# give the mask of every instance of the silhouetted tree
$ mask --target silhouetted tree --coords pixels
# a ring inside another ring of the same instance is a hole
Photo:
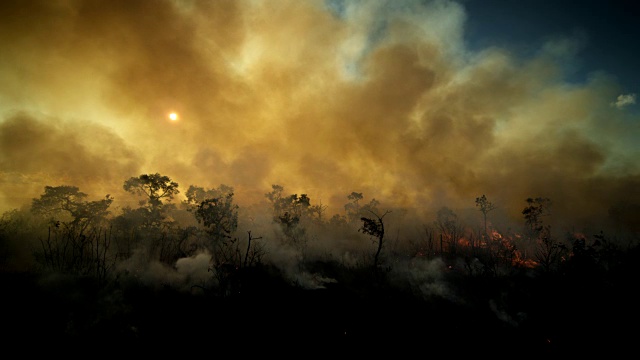
[[[264,246],[260,245],[255,245],[253,241],[261,239],[263,237],[253,237],[251,231],[247,231],[248,235],[247,246],[243,257],[240,247],[240,241],[236,238],[225,241],[224,246],[219,248],[218,261],[214,260],[210,269],[218,283],[218,289],[221,296],[232,296],[240,293],[244,282],[251,273],[246,271],[253,265],[261,263],[262,258],[265,254]]]
[[[191,185],[189,187],[185,193],[186,199],[183,203],[190,205],[194,207],[198,205],[203,201],[207,199],[223,198],[231,194],[232,196],[234,193],[234,188],[230,186],[224,184],[220,184],[217,188],[210,189],[206,189],[202,187]]]
[[[106,195],[105,199],[97,201],[85,201],[87,194],[80,192],[78,187],[72,186],[45,186],[45,192],[39,198],[33,199],[31,208],[32,212],[42,215],[47,215],[53,218],[68,215],[71,219],[71,223],[76,224],[86,223],[96,219],[103,218],[109,214],[108,209],[113,200],[110,195]]]
[[[278,185],[272,185],[273,191],[264,195],[270,201],[273,212],[273,218],[274,222],[280,224],[287,242],[299,249],[303,249],[306,245],[306,238],[305,240],[306,228],[301,223],[304,218],[309,218],[313,209],[311,205],[311,200],[307,194],[283,196],[284,187]]]
[[[421,256],[426,256],[430,259],[435,255],[434,238],[436,231],[432,226],[424,224],[423,226],[424,234],[422,240],[418,243],[416,251],[416,255]]]
[[[543,230],[543,221],[542,217],[545,216],[550,215],[551,200],[548,198],[538,197],[536,198],[528,198],[525,200],[528,205],[523,209],[522,213],[524,216],[525,222],[530,233],[535,235]]]
[[[238,205],[233,203],[233,193],[229,193],[221,197],[204,199],[197,206],[194,213],[198,222],[205,226],[207,233],[216,241],[227,239],[231,238],[237,228],[238,222]]]
[[[153,174],[143,174],[137,177],[132,177],[124,182],[123,189],[128,192],[136,195],[143,196],[145,199],[140,202],[141,208],[127,212],[126,216],[141,217],[146,227],[160,227],[167,224],[162,224],[166,219],[165,213],[168,208],[163,207],[163,199],[170,201],[175,195],[179,193],[178,187],[179,185],[168,177],[157,173]]]
[[[311,200],[306,193],[299,196],[296,194],[292,194],[288,196],[283,196],[284,187],[278,185],[272,185],[273,192],[271,192],[264,195],[271,203],[275,222],[287,212],[288,216],[297,218],[299,221],[302,216],[310,215],[312,209],[311,204]]]
[[[257,238],[252,237],[251,231],[247,231],[248,235],[248,239],[247,246],[243,263],[243,268],[251,265],[255,262],[260,262],[263,255],[264,255],[264,251],[263,247],[255,247],[257,246],[252,247],[252,241],[262,239],[262,237],[255,237]]]
[[[276,220],[278,216],[279,216],[286,211],[281,208],[284,206],[284,202],[282,198],[284,189],[281,185],[273,184],[271,192],[264,194],[271,204],[273,215],[274,220]]]
[[[459,223],[457,214],[452,210],[446,206],[439,209],[437,213],[437,217],[435,224],[441,235],[440,237],[441,245],[441,252],[444,251],[443,246],[443,242],[447,244],[447,249],[451,254],[455,254],[457,250],[457,242],[462,235],[463,231],[462,227]]]
[[[537,262],[541,265],[544,271],[551,271],[559,262],[567,252],[567,247],[552,238],[550,226],[544,224],[543,217],[550,215],[551,200],[548,198],[539,197],[535,198],[526,198],[527,205],[522,212],[527,228],[528,236],[535,241],[536,245],[535,257]]]
[[[480,197],[477,197],[475,201],[476,205],[482,213],[483,214],[484,224],[484,229],[485,235],[488,239],[487,218],[487,213],[488,213],[493,210],[496,209],[495,205],[487,199],[487,198],[484,194]]]
[[[369,202],[361,206],[360,211],[361,214],[367,214],[372,212],[375,213],[379,213],[378,205],[381,203],[373,197]]]
[[[379,202],[375,198],[371,199],[368,203],[362,204],[360,203],[364,197],[362,193],[353,192],[346,197],[351,201],[344,206],[346,213],[346,219],[349,223],[353,223],[364,217],[368,216],[371,212],[375,213],[379,212],[378,208]]]
[[[350,223],[358,220],[362,215],[360,211],[359,201],[363,199],[363,194],[361,193],[353,192],[346,197],[351,201],[344,206],[346,213],[347,219]]]
[[[33,199],[31,209],[32,213],[50,217],[50,225],[46,239],[41,239],[42,252],[37,255],[37,259],[46,267],[57,271],[87,275],[95,275],[100,280],[104,280],[116,259],[107,254],[111,243],[111,233],[101,227],[109,213],[108,209],[113,200],[108,194],[104,199],[96,201],[84,201],[87,195],[74,186],[45,186],[45,192],[39,198]]]
[[[154,174],[143,174],[137,177],[132,177],[124,182],[123,189],[128,192],[146,197],[149,205],[153,209],[159,208],[162,204],[162,199],[172,200],[174,195],[178,194],[179,192],[178,188],[179,184],[173,181],[167,176],[160,175],[158,172]]]
[[[317,218],[318,223],[322,224],[324,220],[323,217],[324,213],[328,206],[321,203],[317,204],[319,205],[313,205],[309,207],[309,212],[310,214],[314,214],[318,217]]]
[[[187,204],[192,204],[199,201],[193,210],[198,223],[203,225],[210,239],[210,243],[207,247],[212,254],[212,269],[220,287],[220,291],[224,295],[234,294],[238,291],[241,280],[238,274],[242,268],[260,262],[265,252],[263,246],[257,246],[252,242],[263,237],[253,237],[249,230],[247,244],[243,256],[240,240],[233,236],[238,226],[238,212],[239,206],[233,203],[233,187],[221,185],[217,188],[207,190],[192,185],[187,192]]]
[[[373,265],[374,269],[378,269],[379,259],[380,255],[383,248],[385,231],[383,218],[392,211],[387,211],[383,214],[381,216],[376,213],[372,211],[371,212],[375,217],[375,219],[370,218],[366,217],[360,217],[363,224],[359,230],[363,233],[377,238],[377,249],[374,257],[374,261]]]

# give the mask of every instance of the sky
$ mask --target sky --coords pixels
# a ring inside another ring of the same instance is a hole
[[[7,0],[0,3],[0,212],[18,208],[43,193],[44,186],[75,185],[95,200],[110,194],[120,206],[135,205],[136,199],[122,190],[125,179],[147,173],[160,173],[179,183],[183,195],[190,184],[211,189],[221,184],[233,186],[240,206],[264,200],[273,183],[284,187],[286,193],[308,194],[313,204],[327,204],[329,213],[342,213],[349,193],[362,191],[365,202],[375,197],[384,208],[409,208],[429,214],[444,206],[454,209],[473,208],[475,198],[484,194],[513,221],[519,220],[527,197],[548,197],[553,201],[554,217],[568,227],[607,222],[639,231],[635,220],[640,212],[640,129],[638,53],[638,8],[633,1],[510,1],[488,0],[432,1],[293,1],[63,0],[57,1]]]

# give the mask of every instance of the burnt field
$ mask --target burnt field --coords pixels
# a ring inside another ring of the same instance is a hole
[[[447,296],[427,295],[407,282],[400,282],[390,273],[373,273],[368,269],[349,269],[334,263],[312,263],[318,274],[330,275],[336,280],[322,288],[310,289],[294,285],[274,267],[262,266],[239,270],[231,281],[232,292],[223,295],[214,290],[195,286],[188,291],[174,288],[167,284],[143,284],[130,275],[124,275],[105,284],[99,284],[92,278],[57,275],[2,274],[4,339],[9,346],[28,340],[33,346],[70,354],[87,349],[105,349],[99,351],[129,351],[133,349],[153,353],[170,350],[210,348],[214,351],[234,350],[239,354],[296,354],[300,351],[316,352],[345,350],[364,355],[386,350],[401,353],[437,352],[455,355],[506,355],[515,351],[527,355],[571,355],[605,351],[610,354],[629,350],[634,342],[634,326],[640,319],[635,288],[638,277],[638,251],[634,250],[610,272],[541,275],[529,270],[502,277],[473,277],[450,270],[439,280],[448,287]]]

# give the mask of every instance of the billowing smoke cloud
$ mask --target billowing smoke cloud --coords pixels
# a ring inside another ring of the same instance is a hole
[[[157,261],[149,261],[147,254],[143,251],[138,251],[129,258],[118,263],[118,271],[136,281],[149,286],[154,287],[170,286],[183,291],[192,291],[193,286],[199,286],[203,288],[209,286],[212,279],[209,267],[211,255],[207,253],[198,253],[193,256],[178,259],[173,268]]]
[[[27,114],[17,114],[0,122],[0,163],[1,167],[0,178],[3,185],[0,189],[0,195],[10,203],[23,203],[26,195],[42,193],[44,185],[55,185],[70,184],[79,186],[81,190],[87,188],[97,192],[97,197],[102,197],[113,190],[117,193],[122,192],[118,188],[112,189],[113,184],[120,183],[121,179],[138,170],[139,157],[135,149],[126,143],[116,134],[104,126],[87,122],[69,122],[58,119],[48,118],[39,119]]]
[[[102,196],[109,182],[116,192],[126,178],[153,171],[168,175],[184,188],[191,184],[212,188],[222,183],[235,187],[238,201],[243,205],[262,199],[272,184],[282,184],[290,193],[305,193],[329,206],[328,213],[341,212],[348,194],[357,190],[391,208],[400,206],[431,212],[440,207],[473,208],[475,197],[485,194],[504,211],[507,218],[520,220],[525,198],[541,196],[553,199],[555,217],[568,227],[609,220],[611,213],[624,220],[640,201],[636,138],[639,133],[637,115],[610,105],[621,102],[619,86],[605,74],[596,73],[583,84],[565,83],[563,71],[584,39],[552,41],[531,58],[520,58],[499,47],[470,52],[464,41],[465,9],[454,1],[325,2],[319,1],[92,1],[72,0],[63,2],[35,1],[2,2],[0,20],[0,76],[2,80],[0,134],[3,193],[7,208],[16,204],[6,195],[24,187],[29,195],[62,179],[88,193]],[[171,110],[180,113],[180,121],[171,122],[166,117]]]

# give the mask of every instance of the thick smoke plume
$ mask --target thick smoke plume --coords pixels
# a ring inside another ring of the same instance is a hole
[[[109,193],[125,206],[136,200],[121,191],[123,180],[147,172],[171,176],[184,190],[191,184],[208,187],[226,184],[234,187],[240,206],[262,201],[272,184],[281,184],[291,193],[308,193],[313,202],[328,205],[328,213],[343,213],[347,195],[357,190],[391,208],[404,207],[429,215],[444,205],[454,209],[474,208],[474,198],[485,193],[501,210],[506,221],[520,221],[525,198],[541,196],[553,199],[555,221],[568,228],[607,223],[626,230],[636,225],[630,220],[640,201],[636,138],[640,133],[630,106],[611,106],[620,100],[620,86],[605,73],[595,73],[583,84],[564,81],[563,67],[574,60],[577,38],[555,39],[530,58],[521,58],[498,46],[472,52],[465,44],[465,8],[454,1],[329,1],[68,1],[5,1],[0,4],[0,106],[0,203],[5,211],[29,202],[47,185],[71,184],[99,199]],[[175,110],[181,118],[173,123],[166,116]]]

